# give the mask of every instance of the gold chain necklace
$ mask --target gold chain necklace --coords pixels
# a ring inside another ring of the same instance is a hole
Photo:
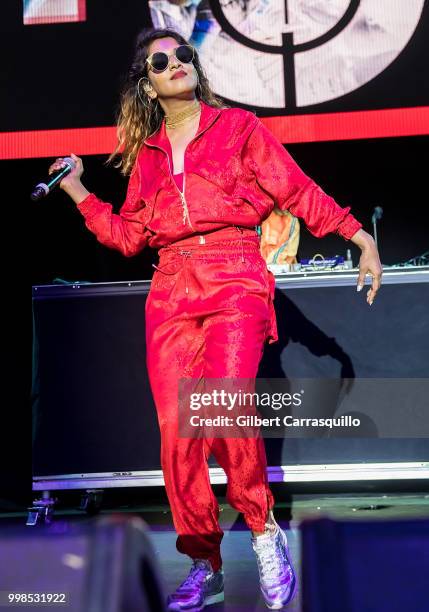
[[[199,113],[201,109],[199,101],[196,99],[194,104],[186,109],[175,114],[165,115],[165,124],[167,128],[174,128],[178,125],[182,123],[186,120],[195,116]]]

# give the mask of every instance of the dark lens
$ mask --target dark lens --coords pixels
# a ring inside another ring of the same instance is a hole
[[[188,46],[182,45],[177,48],[175,54],[177,58],[180,62],[187,63],[188,63],[192,62],[193,58],[193,50],[192,48]]]
[[[151,64],[153,69],[157,70],[162,71],[166,69],[168,65],[168,55],[163,52],[157,52],[152,55],[152,57],[150,61]]]

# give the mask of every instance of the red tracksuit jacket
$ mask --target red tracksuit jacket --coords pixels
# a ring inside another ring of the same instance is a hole
[[[310,232],[318,238],[334,232],[349,240],[362,226],[350,212],[350,207],[342,208],[303,172],[283,146],[253,113],[239,108],[218,109],[201,102],[202,109],[197,134],[185,150],[183,194],[178,188],[173,178],[168,153],[170,145],[163,122],[159,130],[144,141],[130,176],[126,199],[118,214],[112,213],[112,204],[104,203],[92,193],[78,205],[87,226],[105,246],[117,249],[127,256],[134,256],[147,245],[157,248],[193,234],[208,232],[231,225],[253,228],[268,217],[276,202],[280,209],[290,211],[294,216],[302,218]]]

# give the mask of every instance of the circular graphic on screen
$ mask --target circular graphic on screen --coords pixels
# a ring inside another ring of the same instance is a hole
[[[399,56],[410,40],[420,20],[425,0],[181,0],[150,0],[149,4],[154,27],[172,27],[182,32],[198,49],[212,87],[216,93],[230,100],[253,106],[293,109],[321,103],[338,98],[357,89],[379,75]]]

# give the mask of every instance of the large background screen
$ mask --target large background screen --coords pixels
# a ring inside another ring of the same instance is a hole
[[[130,62],[136,35],[144,26],[171,27],[179,31],[196,46],[213,89],[229,103],[255,111],[283,143],[292,143],[419,135],[429,134],[429,80],[427,66],[429,51],[428,3],[423,0],[247,0],[128,0],[110,3],[99,0],[26,0],[9,11],[4,22],[20,51],[12,56],[6,73],[8,97],[5,111],[0,116],[0,158],[6,159],[63,155],[74,149],[81,155],[110,153],[115,143],[114,124],[122,79]]]

